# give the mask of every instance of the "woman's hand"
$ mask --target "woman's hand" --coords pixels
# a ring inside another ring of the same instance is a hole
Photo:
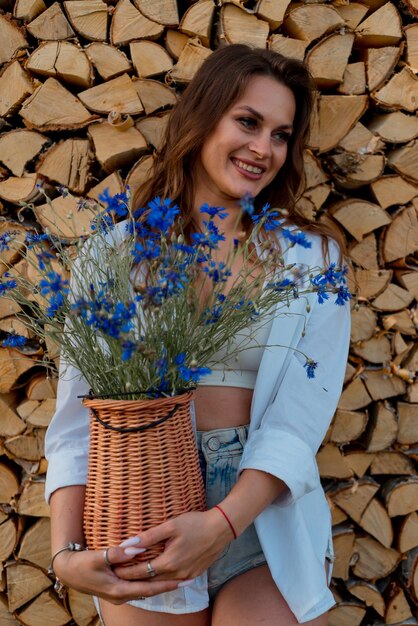
[[[119,578],[113,569],[105,563],[103,550],[87,550],[89,551],[76,552],[66,551],[59,554],[54,561],[54,569],[56,575],[62,583],[87,594],[98,596],[114,604],[121,604],[131,600],[152,596],[176,589],[179,581],[159,580],[130,581]],[[126,548],[120,547],[111,547],[107,554],[110,563],[129,563],[137,555],[132,553],[132,547],[126,554]],[[124,571],[119,566],[118,571]]]
[[[152,560],[152,566],[157,574],[150,579],[146,562],[136,563],[129,567],[113,567],[114,571],[121,579],[141,581],[141,580],[157,582],[161,581],[194,579],[201,574],[219,557],[226,545],[232,541],[234,537],[227,523],[220,512],[214,509],[204,512],[196,512],[186,513],[153,528],[141,533],[136,547],[147,548],[161,541],[165,541],[165,548],[163,553]]]

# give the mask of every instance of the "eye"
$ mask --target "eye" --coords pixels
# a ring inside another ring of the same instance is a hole
[[[280,130],[278,131],[277,131],[273,134],[273,138],[277,141],[282,143],[286,143],[290,141],[291,135],[289,132]]]
[[[238,117],[238,122],[243,126],[248,129],[251,130],[255,129],[257,125],[257,121],[253,118],[249,117],[240,117],[239,119]]]

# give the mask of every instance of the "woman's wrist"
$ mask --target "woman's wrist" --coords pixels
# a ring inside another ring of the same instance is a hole
[[[225,518],[217,508],[213,507],[206,512],[207,517],[210,521],[210,526],[216,539],[223,543],[223,545],[226,545],[235,539],[234,535],[228,523]]]

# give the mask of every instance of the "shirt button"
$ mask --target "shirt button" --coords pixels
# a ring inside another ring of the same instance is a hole
[[[216,437],[212,437],[208,440],[207,445],[207,447],[212,451],[218,451],[220,447],[220,442],[218,438]]]

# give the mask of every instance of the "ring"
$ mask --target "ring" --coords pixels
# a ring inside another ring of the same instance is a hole
[[[151,578],[156,576],[157,574],[152,565],[150,561],[148,561],[147,564],[147,572],[149,577]]]
[[[106,565],[107,566],[110,568],[112,567],[112,563],[110,561],[108,557],[109,548],[106,548],[103,552],[103,558]]]
[[[139,600],[141,601],[146,599],[146,597],[144,596],[139,596],[134,600]]]

